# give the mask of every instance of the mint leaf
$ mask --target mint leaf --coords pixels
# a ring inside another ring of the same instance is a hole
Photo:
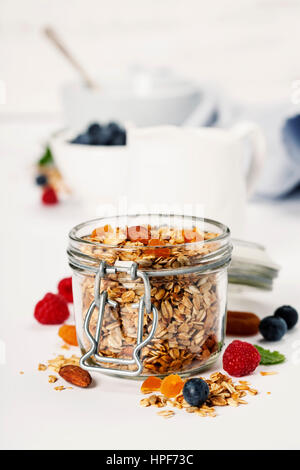
[[[264,365],[268,365],[277,364],[285,361],[285,356],[277,351],[272,351],[265,349],[260,346],[256,345],[254,345],[256,349],[257,349],[261,356],[261,359],[260,364]]]
[[[43,155],[40,159],[38,163],[40,166],[49,165],[47,164],[52,164],[54,160],[53,159],[52,153],[50,147],[47,146]]]

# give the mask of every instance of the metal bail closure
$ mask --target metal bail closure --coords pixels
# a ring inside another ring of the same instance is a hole
[[[91,344],[91,348],[86,354],[81,357],[80,362],[81,367],[87,370],[94,371],[102,371],[112,374],[128,376],[137,376],[141,374],[143,366],[140,356],[141,349],[150,342],[154,335],[158,321],[158,312],[155,306],[151,304],[151,290],[149,278],[145,272],[138,270],[136,262],[117,261],[114,266],[108,265],[103,261],[101,261],[95,279],[94,299],[91,304],[87,312],[84,323],[84,331],[88,338]],[[140,277],[144,283],[144,295],[140,300],[138,304],[132,304],[133,307],[138,307],[137,342],[132,355],[132,359],[125,359],[100,356],[98,353],[105,306],[108,304],[112,307],[116,308],[118,304],[108,298],[108,294],[106,290],[100,294],[100,287],[102,278],[107,274],[115,274],[121,272],[126,273],[131,276],[132,281]],[[148,315],[152,313],[153,317],[151,330],[147,338],[143,340],[144,312],[145,308]],[[119,369],[111,369],[98,364],[98,362],[120,365],[136,365],[137,369],[132,371]],[[93,313],[96,306],[99,311],[95,334],[94,337],[90,330],[90,321]]]

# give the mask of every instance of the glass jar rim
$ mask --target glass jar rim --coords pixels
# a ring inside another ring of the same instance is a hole
[[[83,238],[91,233],[91,227],[95,228],[99,224],[110,221],[113,225],[120,218],[135,218],[145,217],[148,222],[150,217],[170,217],[170,214],[132,214],[134,215],[97,218],[82,223],[75,226],[69,233],[70,242],[67,251],[69,259],[69,264],[71,268],[94,273],[98,271],[101,258],[85,251],[84,248],[94,248],[99,255],[98,248],[107,253],[109,251],[117,256],[128,253],[133,255],[136,251],[139,259],[140,253],[149,249],[149,246],[133,245],[124,248],[117,245],[109,245],[97,242],[92,242]],[[181,273],[201,272],[213,270],[217,270],[228,265],[231,259],[232,245],[230,242],[230,231],[228,227],[221,223],[211,219],[189,216],[183,216],[174,214],[175,220],[183,220],[192,224],[203,223],[210,227],[212,233],[214,229],[221,232],[218,236],[210,239],[173,245],[163,245],[164,249],[169,247],[176,257],[175,252],[180,252],[184,250],[198,251],[198,249],[202,250],[207,248],[207,252],[202,254],[193,265],[186,265],[179,268]],[[174,273],[166,266],[161,266],[160,269],[140,266],[141,270],[145,271],[149,276],[154,277],[160,276],[164,273]],[[90,229],[89,233],[78,234],[88,227]],[[154,226],[164,226],[161,219],[160,223]],[[155,246],[151,246],[151,249],[155,248]],[[159,244],[157,248],[162,247]],[[217,243],[217,247],[213,246]],[[138,258],[136,261],[139,264]]]
[[[180,247],[180,249],[187,248],[193,249],[194,247],[212,244],[218,241],[225,241],[226,239],[230,240],[230,230],[227,226],[220,222],[207,218],[191,216],[184,216],[180,214],[147,214],[135,214],[108,216],[92,219],[76,225],[69,231],[69,239],[75,242],[84,244],[87,246],[110,249],[115,249],[121,252],[131,252],[150,248],[147,246],[136,246],[134,245],[126,247],[120,247],[117,245],[112,245],[91,241],[78,236],[76,235],[80,230],[89,225],[98,223],[106,225],[107,221],[115,218],[116,219],[127,217],[177,217],[192,221],[194,226],[196,222],[210,224],[222,231],[218,236],[213,238],[204,240],[179,244],[165,244],[163,248],[170,248],[175,249]],[[162,245],[157,245],[155,246],[151,246],[151,248],[158,248]]]

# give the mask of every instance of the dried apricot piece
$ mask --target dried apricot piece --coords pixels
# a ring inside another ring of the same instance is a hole
[[[146,393],[150,393],[155,391],[159,391],[161,386],[162,380],[158,377],[153,376],[149,376],[143,383],[141,387],[141,392]]]
[[[253,313],[248,312],[232,311],[227,311],[227,321],[226,334],[231,335],[243,336],[247,336],[254,335],[258,333],[260,320],[258,316]]]
[[[182,390],[183,389],[184,383],[180,376],[176,374],[172,374],[168,376],[167,376],[163,379],[161,384],[160,391],[165,397],[169,398],[173,398],[179,394]]]
[[[183,232],[184,239],[185,243],[189,243],[194,242],[203,241],[204,237],[197,232],[195,227],[192,229],[184,229]]]
[[[100,238],[104,236],[106,236],[110,233],[113,233],[113,228],[109,225],[108,224],[102,227],[99,227],[93,230],[91,236],[93,238]]]
[[[145,250],[145,253],[148,254],[154,255],[157,257],[166,257],[170,256],[170,252],[171,253],[169,248],[160,248],[160,246],[162,246],[166,244],[167,242],[163,240],[159,239],[153,239],[150,239],[148,243],[148,246],[153,246],[157,248],[149,249]]]
[[[132,226],[127,228],[127,238],[131,241],[136,242],[140,242],[144,244],[147,244],[150,237],[150,234],[149,227],[139,226]]]
[[[149,240],[148,245],[151,246],[160,246],[165,244],[166,242],[164,240],[156,238],[153,238]]]
[[[77,338],[76,333],[76,329],[74,325],[64,325],[59,328],[58,334],[67,344],[75,346],[78,346]]]

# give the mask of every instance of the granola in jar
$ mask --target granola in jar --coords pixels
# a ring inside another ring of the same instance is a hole
[[[158,311],[158,323],[152,340],[141,349],[140,356],[143,366],[142,375],[163,375],[174,372],[184,375],[190,375],[208,366],[217,359],[223,344],[227,294],[227,267],[230,260],[231,247],[229,239],[229,230],[221,224],[205,219],[175,216],[171,219],[161,216],[156,223],[149,223],[151,216],[128,216],[126,222],[116,218],[94,220],[77,226],[70,232],[69,261],[73,271],[74,304],[78,341],[83,353],[90,349],[90,342],[82,328],[88,309],[94,299],[95,275],[102,260],[109,266],[114,266],[116,262],[127,261],[136,263],[138,268],[147,274],[151,288],[151,303]],[[144,295],[144,284],[141,278],[132,279],[126,272],[118,272],[114,274],[107,274],[101,281],[100,292],[107,291],[108,299],[116,302],[115,308],[106,303],[97,354],[102,357],[130,359],[137,342],[138,326],[138,303]],[[143,339],[147,337],[152,327],[153,314],[144,311]],[[98,317],[97,307],[91,316],[90,329],[93,336],[96,332]],[[120,370],[125,369],[134,370],[135,365],[109,364],[110,369]]]

